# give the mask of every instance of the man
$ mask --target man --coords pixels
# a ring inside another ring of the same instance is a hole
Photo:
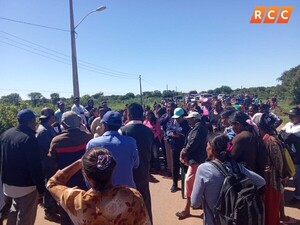
[[[107,101],[104,100],[104,102],[103,100],[101,104],[102,108],[103,108],[107,111],[110,111],[112,109],[108,107],[108,105]]]
[[[64,127],[64,131],[60,134],[53,138],[50,147],[49,151],[49,155],[56,170],[58,169],[62,169],[81,158],[85,152],[86,148],[86,144],[92,139],[92,135],[80,130],[80,119],[77,114],[71,111],[68,111],[62,114],[62,126]],[[86,185],[83,178],[82,174],[79,170],[69,181],[67,184],[68,187],[73,187],[77,186],[85,191]],[[62,208],[60,209],[61,219],[61,225],[73,225],[73,224],[66,212]]]
[[[292,199],[291,203],[299,203],[300,201],[300,108],[296,107],[290,110],[288,114],[289,114],[290,123],[289,121],[282,129],[279,134],[279,137],[289,146],[291,150],[291,154],[294,164],[295,164],[296,172],[295,176],[293,177],[295,188],[294,194],[294,198]]]
[[[100,122],[104,115],[107,111],[107,109],[105,109],[101,106],[98,107],[99,111],[99,116],[94,119],[92,123],[90,129],[91,129],[91,133],[95,136],[93,137],[96,137],[103,135],[97,132],[99,132],[99,128]],[[97,129],[98,127],[98,131]]]
[[[12,199],[12,205],[8,216],[7,225],[13,225],[19,224],[34,225],[35,221],[39,196],[43,195],[45,188],[44,177],[43,175],[38,141],[35,136],[36,116],[30,109],[24,109],[17,114],[18,126],[10,129],[3,133],[0,138],[1,157],[3,161],[2,164],[2,178],[4,194]]]
[[[64,113],[65,109],[65,105],[63,101],[58,101],[57,104],[58,110],[55,111],[55,115],[56,121],[60,126],[61,122],[62,114]]]
[[[42,108],[40,115],[40,124],[36,131],[36,136],[39,144],[41,156],[43,170],[46,183],[50,177],[55,173],[51,167],[50,161],[48,157],[48,153],[52,139],[56,136],[56,132],[52,126],[56,121],[55,115],[53,110],[49,108]],[[52,197],[50,193],[46,189],[45,191],[43,200],[44,204],[44,210],[45,214],[44,218],[49,221],[58,222],[60,221],[60,217],[56,214],[58,210],[58,206],[56,202]]]
[[[146,205],[151,221],[152,221],[151,199],[149,187],[150,164],[151,156],[151,151],[154,138],[153,132],[149,128],[142,124],[143,114],[143,109],[141,105],[137,103],[133,103],[128,106],[128,116],[129,122],[123,127],[121,129],[122,134],[133,137],[136,141],[139,155],[139,159],[140,163],[138,168],[134,169],[133,173],[135,182],[137,189],[142,195]]]
[[[207,157],[206,154],[206,142],[208,131],[206,127],[202,125],[201,120],[201,115],[197,112],[191,112],[185,118],[188,122],[188,123],[191,128],[188,133],[187,136],[184,147],[180,154],[180,161],[184,164],[188,166],[188,170],[186,176],[186,194],[187,200],[186,205],[183,211],[175,213],[179,219],[184,219],[190,216],[191,196],[193,186],[196,172],[199,165],[205,161]]]
[[[71,107],[71,111],[75,112],[81,119],[81,123],[84,123],[82,124],[87,125],[87,121],[86,117],[90,116],[89,115],[89,112],[81,105],[80,104],[80,99],[79,97],[75,97],[73,106]]]
[[[136,188],[136,186],[133,177],[133,168],[137,168],[139,165],[139,158],[135,139],[131,137],[127,136],[123,136],[120,134],[118,132],[122,124],[122,117],[120,113],[115,111],[108,111],[104,116],[101,121],[100,126],[103,131],[103,135],[99,137],[95,138],[88,142],[86,149],[89,149],[95,147],[103,147],[110,151],[116,160],[117,164],[112,176],[112,181],[113,185],[127,185],[131,187]]]
[[[88,98],[87,105],[85,108],[88,112],[92,109],[94,108],[94,100],[90,98],[89,100]]]
[[[163,129],[164,137],[165,152],[166,156],[165,158],[167,162],[167,167],[170,172],[171,172],[173,167],[172,154],[172,147],[174,143],[173,139],[168,136],[168,132],[175,122],[175,118],[174,120],[172,117],[174,114],[174,110],[176,107],[175,103],[172,102],[167,104],[167,108],[166,109],[167,113],[162,116],[161,119],[161,125]]]
[[[190,128],[187,122],[183,117],[187,115],[185,111],[181,108],[177,108],[174,110],[174,114],[171,119],[175,119],[174,123],[167,129],[167,134],[172,143],[171,145],[172,151],[172,176],[173,184],[170,190],[173,194],[174,193],[178,190],[178,181],[180,169],[180,153],[183,147],[184,147],[185,141],[186,136]]]
[[[265,113],[269,116],[272,121],[272,122],[274,129],[275,129],[281,125],[283,121],[283,120],[276,115],[274,113],[270,112],[270,105],[268,104],[261,104],[259,108],[259,112],[261,113]]]

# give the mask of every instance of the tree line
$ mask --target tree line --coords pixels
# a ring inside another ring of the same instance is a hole
[[[203,91],[202,92],[213,94],[224,94],[233,95],[249,93],[259,96],[261,99],[268,98],[273,95],[277,95],[277,98],[285,101],[292,105],[300,104],[300,65],[283,72],[276,80],[280,82],[277,86],[267,87],[256,87],[237,89],[233,90],[228,86],[222,86],[214,89]],[[73,103],[73,97],[68,98],[60,97],[59,93],[51,93],[49,99],[44,97],[40,92],[32,92],[28,94],[29,100],[23,100],[18,93],[13,93],[0,97],[0,134],[7,129],[17,124],[17,120],[16,116],[18,111],[23,108],[32,108],[37,114],[42,107],[50,107],[54,109],[58,100],[63,100],[67,106],[71,107]],[[135,95],[134,93],[130,92],[124,95],[115,95],[105,96],[103,92],[99,91],[98,93],[91,95],[83,95],[81,98],[81,103],[85,105],[88,99],[94,99],[95,105],[99,105],[104,100],[109,102],[110,107],[117,109],[122,109],[126,103],[140,102],[140,95]],[[172,98],[178,96],[184,97],[186,93],[179,92],[172,90],[166,90],[162,91],[156,90],[154,91],[146,91],[142,93],[143,104],[148,105],[152,105],[155,101],[159,102],[161,98]]]

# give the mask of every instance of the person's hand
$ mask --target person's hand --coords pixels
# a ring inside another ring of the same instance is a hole
[[[185,154],[182,150],[180,153],[180,162],[183,164],[188,166],[188,160],[187,162],[186,152]]]

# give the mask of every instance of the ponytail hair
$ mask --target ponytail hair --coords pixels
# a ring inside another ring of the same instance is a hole
[[[208,138],[208,142],[212,147],[214,151],[219,157],[218,157],[222,162],[230,159],[229,146],[231,147],[230,145],[230,141],[227,135],[226,135],[222,133],[219,132],[211,134]]]

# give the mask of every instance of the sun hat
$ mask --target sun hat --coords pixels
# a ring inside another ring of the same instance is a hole
[[[192,111],[190,112],[189,112],[188,116],[183,117],[186,119],[196,118],[194,119],[201,119],[201,116],[198,112]]]
[[[288,113],[289,115],[296,116],[300,115],[300,108],[296,107],[295,107],[291,109],[290,109]]]
[[[78,128],[80,124],[80,120],[79,116],[74,112],[72,111],[68,111],[62,114],[62,118],[61,122],[64,124],[69,128],[67,129],[71,129]]]
[[[53,110],[49,108],[46,107],[42,109],[40,113],[40,117],[38,118],[42,119],[46,119],[49,118],[54,115],[54,110]]]

